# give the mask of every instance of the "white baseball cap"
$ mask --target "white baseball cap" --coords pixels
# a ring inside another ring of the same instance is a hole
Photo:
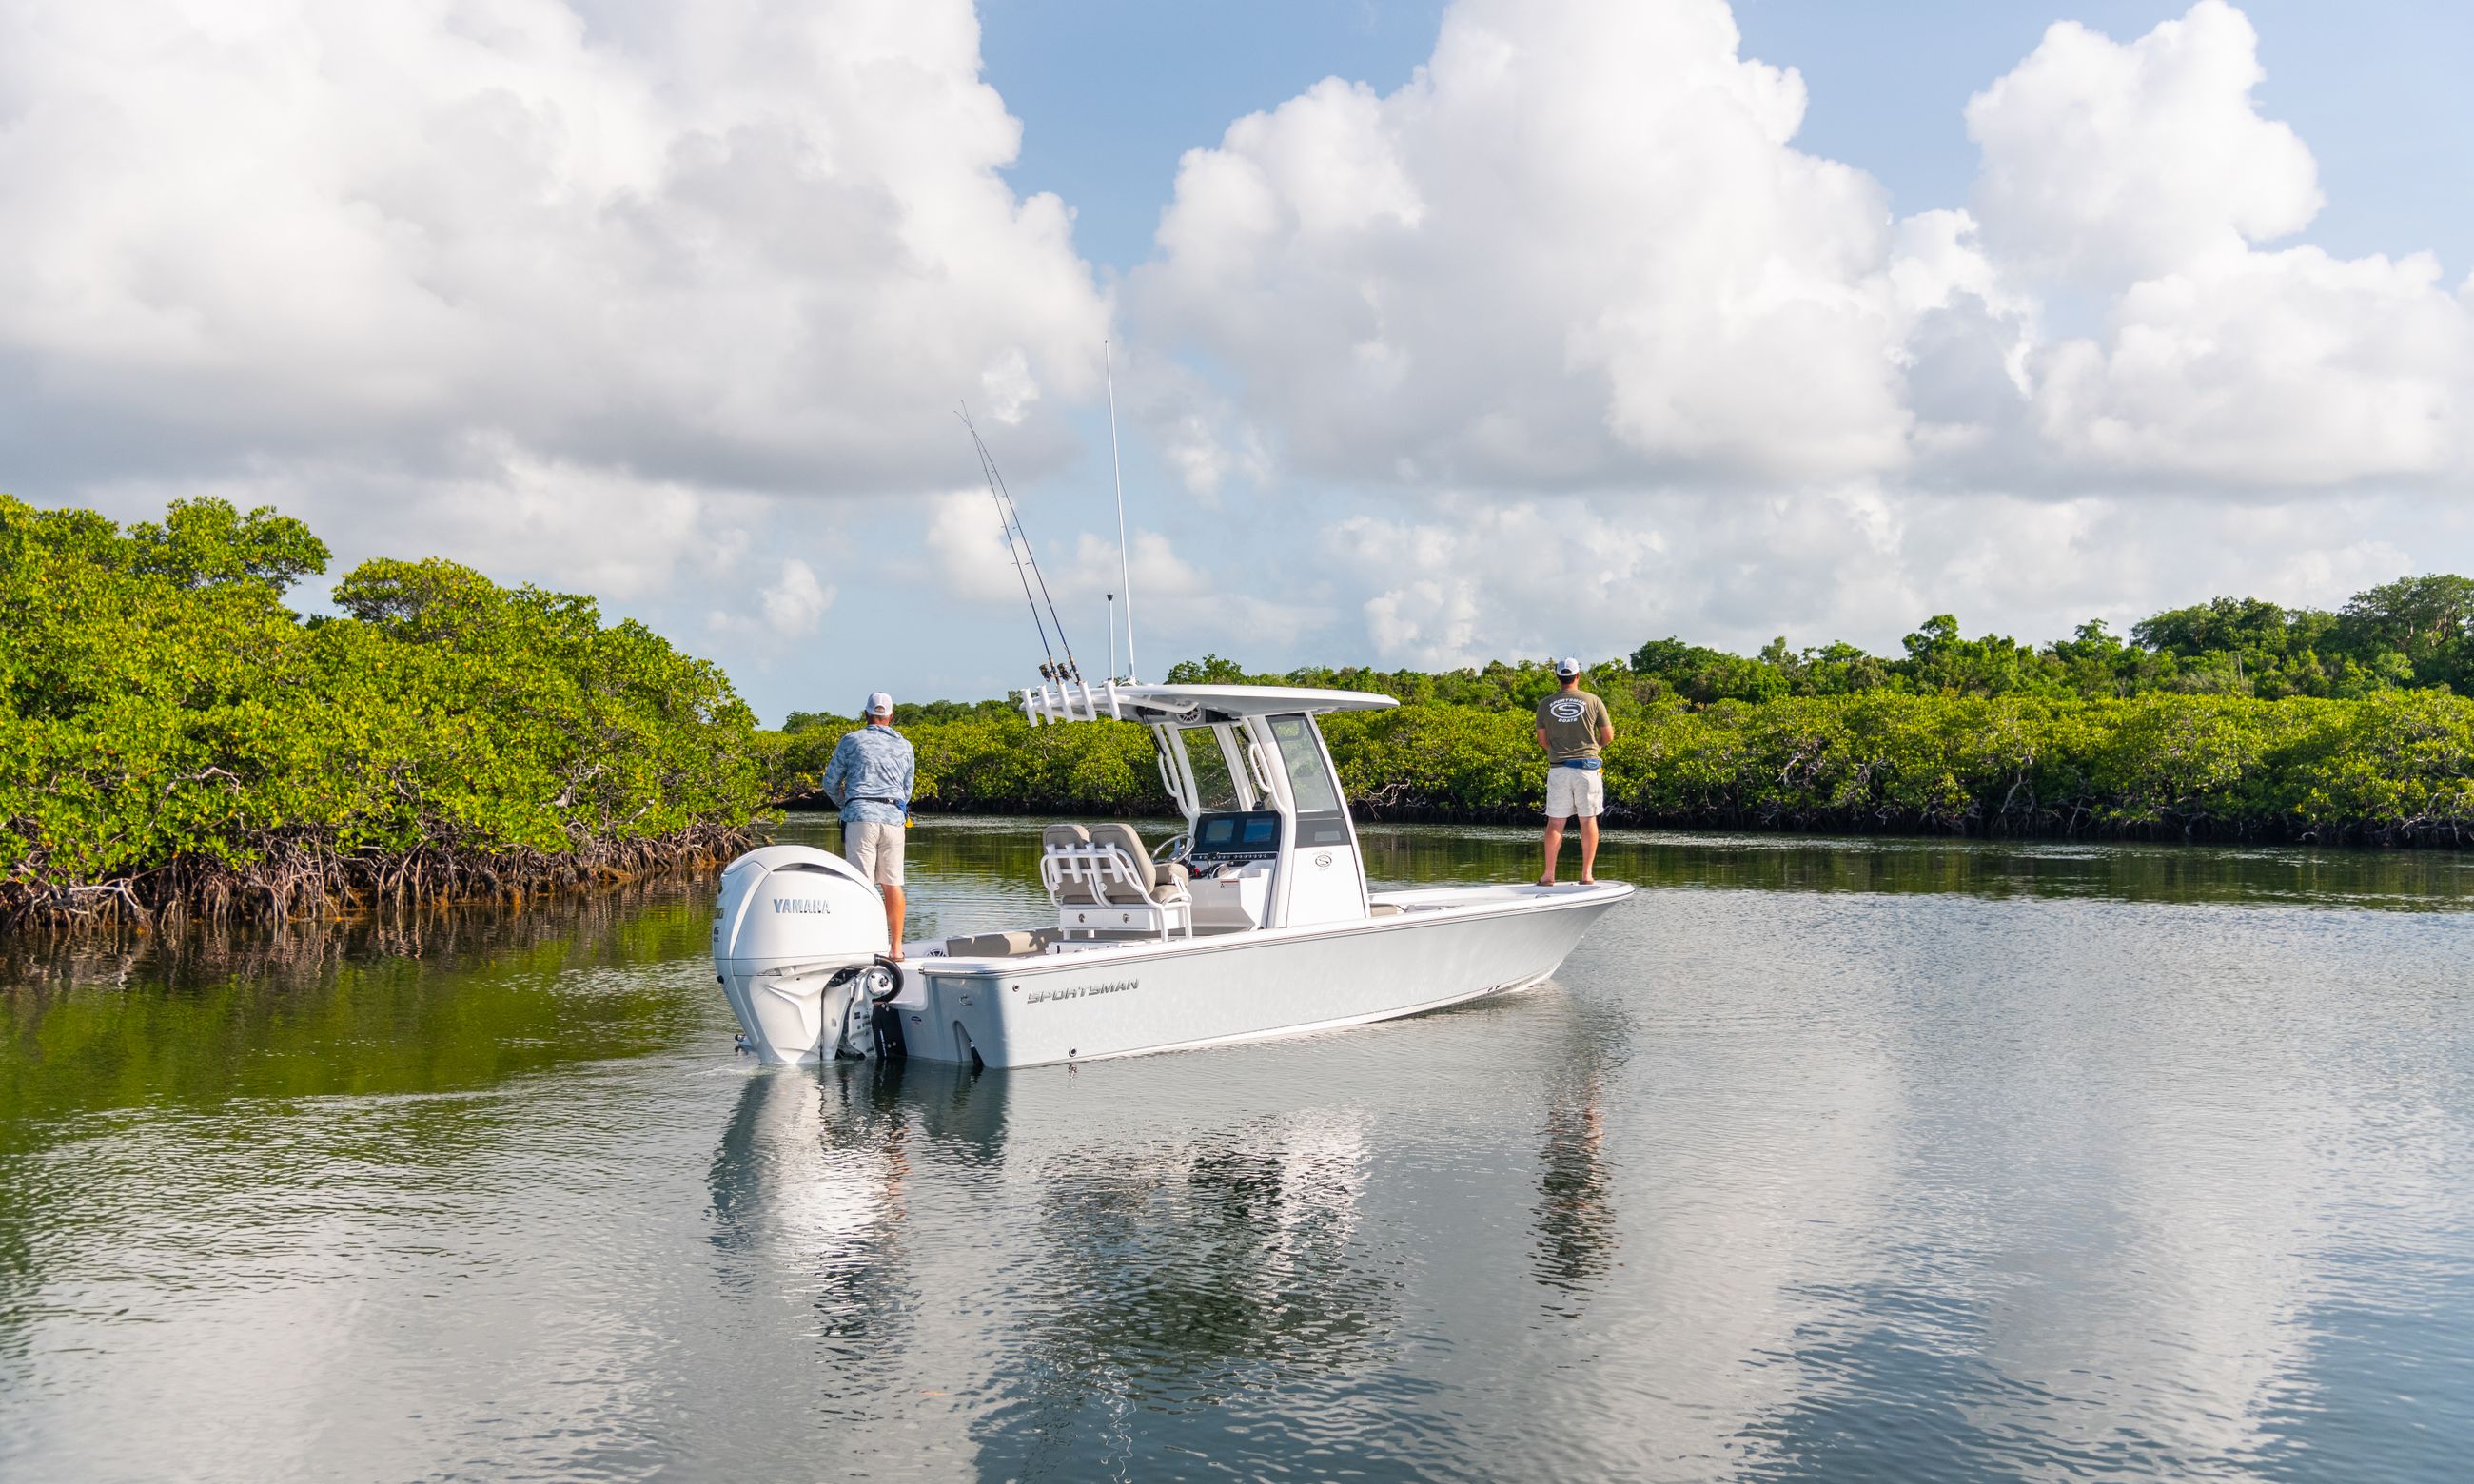
[[[1556,673],[1559,677],[1566,678],[1578,675],[1582,670],[1581,662],[1576,658],[1566,657],[1559,661],[1555,667]]]
[[[893,702],[888,692],[877,691],[869,693],[865,706],[865,713],[870,716],[879,715],[890,715],[893,709]]]

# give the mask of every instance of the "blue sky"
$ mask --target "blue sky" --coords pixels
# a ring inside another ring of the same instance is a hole
[[[1078,207],[1077,242],[1092,260],[1123,272],[1148,258],[1167,183],[1183,150],[1216,144],[1231,119],[1287,99],[1326,75],[1364,81],[1386,92],[1405,82],[1431,52],[1444,5],[1395,0],[1273,0],[1160,5],[1128,0],[995,0],[982,9],[986,75],[1025,125],[1023,155],[1011,173],[1023,189],[1055,191]],[[2474,198],[2464,189],[2474,139],[2474,90],[2463,78],[2474,50],[2474,7],[2417,0],[2254,0],[2243,8],[2260,29],[2264,105],[2310,140],[2331,201],[2310,237],[2343,255],[2432,248],[2453,266],[2474,264]],[[1916,0],[1859,6],[1834,0],[1744,0],[1734,8],[1748,54],[1801,70],[1811,89],[1802,146],[1864,167],[1886,183],[1900,211],[1964,203],[1977,162],[1959,115],[1968,98],[2029,52],[2051,22],[2071,18],[2121,37],[2140,35],[2188,8],[2144,0],[2076,0],[2060,4]]]
[[[766,717],[862,694],[984,696],[1026,682],[1039,658],[951,408],[969,401],[1012,481],[1087,668],[1104,667],[1101,593],[1118,586],[1099,342],[1115,346],[1147,670],[1211,650],[1264,667],[1623,654],[1647,637],[1889,645],[1929,612],[2038,639],[2227,591],[2322,605],[2405,570],[2474,570],[2474,223],[2467,194],[2474,8],[2401,3],[1833,4],[1794,0],[1490,0],[1140,4],[1058,0],[757,0],[722,11],[650,0],[474,0],[450,13],[372,11],[338,0],[131,1],[113,8],[0,7],[0,489],[135,519],[201,491],[307,515],[340,559],[440,552],[502,577],[589,591],[724,663]]]

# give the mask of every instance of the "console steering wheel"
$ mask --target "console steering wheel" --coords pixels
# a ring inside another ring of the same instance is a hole
[[[1150,851],[1151,858],[1154,864],[1173,862],[1185,859],[1193,842],[1191,832],[1185,832],[1171,837],[1159,843]]]

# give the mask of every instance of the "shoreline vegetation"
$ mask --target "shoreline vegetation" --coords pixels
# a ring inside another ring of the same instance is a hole
[[[2041,648],[1996,635],[1968,639],[1949,614],[1931,618],[1886,658],[1842,643],[1793,653],[1781,638],[1750,658],[1662,638],[1589,672],[1584,683],[1608,701],[1618,736],[1606,757],[1609,824],[1685,828],[2460,847],[2474,839],[2474,703],[2458,694],[2474,676],[2474,580],[2437,574],[2366,589],[2335,613],[2231,598],[2156,614],[2121,639],[2097,621]],[[1497,664],[1447,673],[1307,668],[1273,677],[1209,656],[1170,670],[1171,682],[1266,682],[1379,691],[1402,701],[1397,710],[1327,716],[1324,729],[1353,805],[1366,820],[1526,824],[1541,818],[1544,769],[1531,737],[1533,706],[1557,683],[1544,663]],[[899,706],[895,719],[919,751],[921,813],[1157,815],[1165,810],[1147,732],[1129,727],[1031,728],[1007,702]],[[767,734],[776,797],[796,808],[850,718],[793,712],[783,732]]]
[[[328,549],[299,520],[213,499],[173,502],[163,521],[121,527],[87,510],[40,510],[3,495],[0,502],[0,927],[287,920],[480,899],[503,901],[722,861],[750,844],[767,794],[755,718],[719,671],[633,621],[605,626],[592,599],[497,584],[452,562],[373,560],[346,574],[333,589],[334,615],[303,616],[281,601],[294,583],[326,570]]]
[[[330,555],[302,521],[212,499],[173,502],[162,520],[122,527],[94,513],[0,498],[0,928],[327,918],[567,891],[718,864],[756,842],[772,809],[813,807],[813,782],[850,718],[794,712],[782,731],[763,731],[721,670],[630,620],[605,626],[592,598],[499,584],[446,560],[364,562],[333,586],[331,613],[297,613],[283,597]],[[1698,828],[2464,846],[2474,830],[2474,581],[2432,575],[2369,589],[2334,613],[2228,598],[2154,616],[2120,639],[2096,623],[2041,648],[1931,619],[1886,658],[1843,644],[1742,657],[1663,638],[1589,673],[1618,727],[1607,762],[1610,824]],[[1399,709],[1330,716],[1325,729],[1350,796],[1366,820],[1527,824],[1540,818],[1544,774],[1530,735],[1533,704],[1556,682],[1537,661],[1440,673],[1310,668],[1266,677],[1208,656],[1171,670],[1175,682],[1268,681],[1387,692]],[[1157,815],[1164,805],[1148,732],[1134,727],[1030,727],[1007,702],[905,704],[895,718],[919,750],[922,813]]]

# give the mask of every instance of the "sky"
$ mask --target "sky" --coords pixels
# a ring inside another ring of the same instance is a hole
[[[2409,571],[2474,570],[2474,203],[2464,193],[2474,106],[2450,74],[2474,51],[2474,11],[2432,4],[1828,3],[1824,0],[1202,0],[1170,7],[1121,0],[440,0],[376,9],[327,0],[0,1],[0,491],[137,520],[199,493],[302,515],[350,565],[373,556],[448,555],[504,580],[586,591],[724,664],[761,715],[852,707],[866,690],[971,699],[1033,682],[1041,654],[958,409],[968,409],[1009,484],[1084,671],[1110,668],[1106,593],[1120,590],[1107,386],[1115,386],[1140,672],[1213,652],[1258,669],[1618,655],[1666,634],[1738,649],[1846,639],[1881,651],[1930,613],[2035,640],[2223,593],[2322,606]]]

